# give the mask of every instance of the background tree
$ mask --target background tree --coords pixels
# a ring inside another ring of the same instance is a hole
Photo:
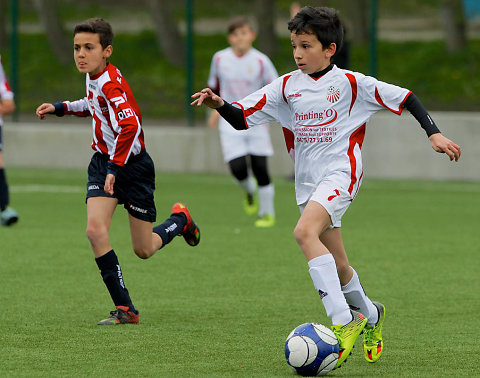
[[[465,48],[467,43],[466,28],[466,23],[464,13],[462,0],[443,0],[441,4],[441,12],[443,20],[447,51],[452,53],[460,51]]]
[[[53,52],[59,61],[64,65],[69,64],[72,60],[72,51],[73,49],[71,39],[66,36],[62,21],[61,20],[57,11],[58,7],[57,0],[34,0],[33,3],[38,16],[43,27],[49,44]]]
[[[278,46],[278,42],[275,28],[276,14],[276,7],[275,0],[255,0],[256,11],[256,15],[258,27],[257,33],[258,49],[270,57],[274,56],[277,51]]]
[[[0,0],[0,50],[5,50],[8,44],[8,40],[7,25],[6,26],[7,20],[6,14],[7,12],[7,1],[5,0]]]
[[[184,56],[185,58],[184,44],[177,24],[173,15],[173,8],[174,2],[170,0],[147,0],[148,7],[153,20],[156,36],[157,43],[159,48],[163,53],[166,59],[173,65],[184,65]]]

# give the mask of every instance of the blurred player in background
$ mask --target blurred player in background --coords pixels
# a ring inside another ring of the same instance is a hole
[[[269,133],[269,127],[267,123],[251,130],[238,131],[233,129],[214,109],[208,121],[209,128],[215,128],[218,122],[222,150],[225,162],[229,165],[230,171],[238,183],[245,191],[244,209],[248,215],[258,214],[258,218],[254,224],[258,227],[272,227],[275,223],[274,198],[274,187],[268,170],[267,157],[273,155],[273,149]],[[217,94],[231,102],[242,98],[266,85],[278,77],[277,72],[269,58],[251,46],[256,36],[247,18],[239,17],[232,20],[228,26],[228,37],[229,47],[214,54],[210,69],[208,84]],[[258,183],[258,205],[255,196],[255,191]],[[256,183],[250,172],[249,165],[255,177]]]
[[[354,72],[338,68],[332,62],[343,41],[343,27],[336,10],[329,8],[303,7],[288,24],[294,56],[298,69],[282,76],[270,84],[232,105],[225,101],[208,88],[194,94],[192,105],[204,104],[215,109],[236,129],[244,129],[275,120],[283,125],[288,151],[295,161],[295,184],[296,198],[301,214],[293,233],[308,262],[310,277],[322,300],[327,315],[332,321],[332,328],[339,342],[340,352],[336,367],[341,365],[351,352],[357,338],[363,330],[364,358],[371,363],[377,362],[383,352],[382,329],[385,317],[385,306],[378,302],[373,302],[366,294],[354,269],[350,266],[341,235],[341,220],[359,190],[363,176],[361,152],[367,120],[380,109],[387,109],[399,115],[407,108],[425,131],[434,150],[448,155],[451,160],[458,161],[462,152],[459,146],[443,136],[418,98],[409,90]],[[375,274],[377,268],[372,260],[368,265],[368,270]]]
[[[156,220],[156,210],[154,201],[155,179],[154,164],[146,150],[140,110],[127,82],[118,69],[107,61],[113,50],[113,32],[109,23],[102,19],[95,18],[76,25],[74,32],[74,60],[79,71],[86,74],[86,98],[72,102],[67,101],[54,104],[44,103],[37,108],[36,113],[40,119],[44,119],[48,113],[60,116],[67,114],[83,117],[92,116],[93,138],[92,148],[95,152],[88,168],[88,178],[86,199],[88,216],[86,233],[89,240],[104,282],[116,307],[107,318],[99,322],[98,325],[113,325],[139,322],[139,314],[133,304],[125,284],[118,259],[110,243],[109,232],[112,217],[118,204],[123,204],[128,212],[132,246],[138,257],[146,259],[170,242],[175,236],[182,235],[189,246],[196,246],[200,240],[200,231],[192,219],[187,207],[181,203],[174,204],[169,218],[156,227],[151,226]]]
[[[13,208],[9,207],[9,190],[6,176],[2,150],[3,150],[2,130],[3,124],[2,116],[10,114],[15,110],[14,95],[10,88],[0,58],[0,135],[0,200],[1,222],[2,226],[8,226],[18,222],[18,214]]]

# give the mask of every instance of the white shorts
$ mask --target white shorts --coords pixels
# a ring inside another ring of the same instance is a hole
[[[332,223],[330,227],[331,228],[341,227],[341,220],[354,198],[345,188],[345,186],[337,179],[327,178],[320,183],[312,194],[308,201],[300,205],[299,206],[301,214],[309,201],[314,201],[318,203],[323,207],[324,207],[330,216]]]
[[[226,121],[221,117],[218,124],[221,144],[224,160],[227,163],[234,159],[247,155],[264,156],[273,156],[273,148],[269,133],[269,125],[262,125],[253,127],[247,130],[236,130]]]

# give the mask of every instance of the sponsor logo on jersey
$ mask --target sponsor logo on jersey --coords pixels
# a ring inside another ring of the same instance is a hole
[[[288,97],[289,98],[293,98],[300,97],[303,95],[299,93],[290,93],[292,94],[288,94],[287,98]]]
[[[130,209],[131,209],[138,212],[145,214],[148,212],[147,210],[140,208],[131,204],[129,204]]]
[[[119,120],[124,120],[122,119],[128,118],[134,116],[134,113],[132,109],[131,108],[127,108],[122,110],[117,113],[118,115]]]
[[[339,88],[334,86],[330,86],[327,90],[327,93],[326,98],[329,102],[334,103],[339,100],[340,96],[340,90]]]
[[[94,91],[98,88],[97,87],[95,84],[89,83],[89,88]]]
[[[337,118],[338,115],[336,109],[331,108],[320,111],[312,111],[305,113],[295,113],[295,119],[297,126],[310,127],[318,127],[327,125],[334,122]],[[306,124],[305,121],[311,121],[307,123],[313,122],[310,124]]]

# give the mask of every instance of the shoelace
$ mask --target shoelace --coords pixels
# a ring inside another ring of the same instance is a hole
[[[368,345],[374,345],[373,338],[374,340],[374,333],[375,327],[371,327],[373,328],[365,328],[364,331],[364,343]]]

